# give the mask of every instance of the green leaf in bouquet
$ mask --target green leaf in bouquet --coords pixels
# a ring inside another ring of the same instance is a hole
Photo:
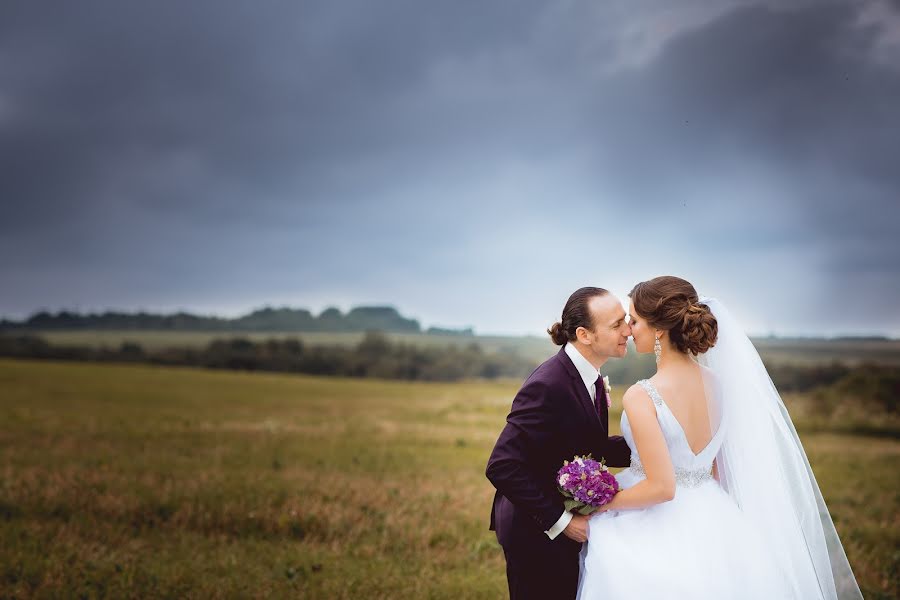
[[[568,499],[564,501],[564,506],[566,511],[569,511],[579,507],[582,504],[578,500],[572,499]]]
[[[582,515],[588,515],[596,511],[597,507],[589,505],[585,505],[580,508],[579,508],[577,512]]]

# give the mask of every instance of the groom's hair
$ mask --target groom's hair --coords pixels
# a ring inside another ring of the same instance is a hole
[[[553,324],[547,331],[556,345],[563,345],[568,342],[576,339],[576,331],[579,326],[592,331],[594,327],[588,305],[592,297],[608,295],[609,291],[598,287],[582,287],[571,294],[563,309],[561,320]]]

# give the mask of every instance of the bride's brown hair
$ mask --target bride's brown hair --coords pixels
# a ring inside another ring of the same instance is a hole
[[[700,303],[698,295],[692,284],[685,280],[674,276],[662,276],[636,284],[628,295],[632,300],[635,311],[647,321],[654,328],[667,330],[671,341],[677,350],[684,353],[689,352],[695,355],[704,353],[716,344],[718,330],[716,318],[705,304]]]

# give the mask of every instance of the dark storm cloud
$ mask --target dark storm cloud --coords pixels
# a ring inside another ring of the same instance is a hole
[[[790,227],[784,233],[799,243],[810,239],[828,242],[839,256],[833,264],[851,265],[844,275],[851,277],[858,267],[845,253],[864,252],[866,264],[873,255],[892,265],[885,274],[900,275],[898,232],[900,179],[900,114],[894,106],[900,98],[900,69],[873,60],[883,29],[898,29],[897,21],[865,25],[859,23],[859,5],[820,4],[798,11],[748,7],[737,10],[693,33],[671,40],[653,63],[602,82],[612,90],[600,113],[618,115],[619,123],[610,130],[605,122],[595,129],[598,136],[613,131],[613,143],[598,146],[598,162],[607,177],[621,180],[621,189],[631,190],[657,208],[681,202],[680,186],[695,187],[695,181],[735,178],[734,195],[742,194],[740,174],[755,171],[778,185],[781,197],[759,197],[747,209],[775,222],[782,214]],[[729,197],[695,198],[709,205],[710,224],[729,225],[715,205],[734,204]],[[844,240],[866,241],[857,248],[844,246]],[[729,206],[728,211],[741,212],[739,206]]]
[[[563,287],[587,265],[559,266],[576,250],[597,251],[575,238],[566,254],[554,240],[559,220],[592,214],[621,226],[604,232],[616,245],[629,246],[634,268],[652,268],[655,252],[642,250],[642,237],[688,264],[698,263],[729,284],[728,260],[756,268],[774,251],[791,258],[771,278],[772,285],[796,284],[795,269],[809,270],[800,298],[815,298],[853,287],[895,333],[900,327],[886,299],[898,296],[898,224],[900,100],[900,19],[887,3],[685,4],[679,12],[651,3],[620,8],[593,3],[357,2],[170,3],[92,2],[45,4],[18,2],[0,7],[0,158],[5,170],[0,187],[0,271],[19,285],[0,310],[21,314],[41,304],[233,306],[272,297],[316,301],[406,301],[415,313],[485,328],[476,315],[494,301],[496,317],[508,316],[487,290],[463,299],[454,292],[506,277],[509,282],[530,277],[529,270],[566,271],[542,285]],[[843,310],[838,302],[824,301],[809,311],[805,331],[823,327]],[[499,329],[525,330],[517,315]],[[835,325],[849,330],[865,326],[852,318]],[[702,263],[711,247],[723,263]]]
[[[900,71],[871,61],[877,26],[858,26],[856,9],[850,5],[830,4],[789,11],[750,7],[733,12],[691,35],[673,39],[649,67],[629,74],[617,89],[622,97],[617,104],[618,113],[632,116],[633,146],[618,154],[618,168],[639,167],[642,158],[663,168],[662,175],[674,178],[724,161],[748,157],[802,176],[841,173],[896,189],[900,181],[896,158],[900,140],[896,134],[900,119],[892,101],[900,97]]]
[[[476,10],[486,23],[504,25],[494,30],[463,26],[472,14],[462,7],[441,11],[431,7],[418,16],[406,14],[417,5],[359,3],[334,7],[289,3],[266,3],[242,10],[201,2],[192,4],[104,3],[65,4],[47,20],[47,8],[31,4],[4,15],[4,78],[10,82],[4,156],[16,160],[19,176],[8,187],[33,200],[58,203],[59,189],[92,177],[96,186],[123,168],[125,174],[158,160],[171,169],[170,162],[198,160],[185,178],[247,180],[264,189],[270,177],[282,181],[296,169],[298,175],[323,175],[333,163],[378,154],[390,154],[433,138],[441,124],[415,123],[403,98],[445,54],[462,58],[513,35],[527,7],[511,4],[492,15]],[[39,177],[49,171],[61,177]],[[199,201],[193,207],[216,203]]]

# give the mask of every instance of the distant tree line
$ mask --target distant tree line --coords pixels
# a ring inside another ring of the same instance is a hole
[[[900,372],[897,368],[864,364],[849,370],[847,374],[829,386],[820,387],[815,390],[815,398],[821,405],[824,412],[831,413],[840,409],[842,404],[852,405],[859,404],[875,411],[897,416],[900,405]]]
[[[456,381],[473,378],[505,378],[524,379],[537,365],[513,351],[484,352],[478,344],[450,344],[440,347],[391,341],[383,332],[369,331],[357,346],[340,346],[308,345],[298,338],[273,339],[257,342],[239,337],[214,340],[204,347],[173,347],[150,352],[134,342],[122,343],[118,348],[52,345],[42,338],[32,335],[0,334],[0,357],[72,360],[107,362],[130,362],[237,370],[282,372],[337,376],[436,381]],[[804,366],[789,364],[767,364],[767,368],[779,390],[784,394],[800,393],[813,402],[815,414],[829,416],[849,404],[883,414],[897,416],[900,393],[900,371],[896,367],[871,364],[850,365],[836,362]],[[627,385],[653,373],[653,355],[642,355],[611,362],[604,372],[609,375],[614,385]]]
[[[422,333],[419,321],[404,317],[392,306],[364,306],[354,308],[345,314],[336,308],[329,308],[316,316],[306,309],[278,308],[266,307],[234,319],[209,316],[200,316],[184,312],[172,314],[130,313],[109,311],[95,314],[85,314],[63,311],[54,314],[46,311],[39,312],[20,322],[7,320],[0,321],[0,332],[22,332],[46,330],[146,330],[171,331],[232,331],[236,332],[259,331],[288,332],[361,332],[371,330],[405,333]],[[473,335],[471,328],[461,330],[430,328],[426,333],[438,334]]]
[[[834,361],[830,363],[820,363],[808,365],[799,365],[787,363],[777,363],[766,359],[765,366],[771,378],[781,392],[804,392],[818,387],[830,385],[844,378],[854,370],[854,368],[838,361]],[[872,368],[868,364],[866,368]]]
[[[868,411],[870,417],[886,416],[896,422],[900,412],[900,370],[895,366],[863,363],[851,366],[837,361],[831,363],[803,366],[788,364],[767,364],[767,368],[780,393],[805,393],[815,414],[824,417],[843,414],[851,406],[855,415],[863,415]]]
[[[485,353],[476,343],[464,345],[450,344],[444,347],[429,347],[393,342],[383,332],[368,332],[357,346],[311,346],[296,338],[277,339],[255,342],[244,338],[216,339],[203,348],[173,347],[151,352],[132,342],[122,343],[118,348],[52,345],[42,338],[30,335],[0,335],[0,356],[20,358],[73,360],[105,362],[133,362],[239,370],[284,372],[353,377],[371,377],[408,380],[455,381],[471,378],[525,378],[536,365],[512,352]]]

